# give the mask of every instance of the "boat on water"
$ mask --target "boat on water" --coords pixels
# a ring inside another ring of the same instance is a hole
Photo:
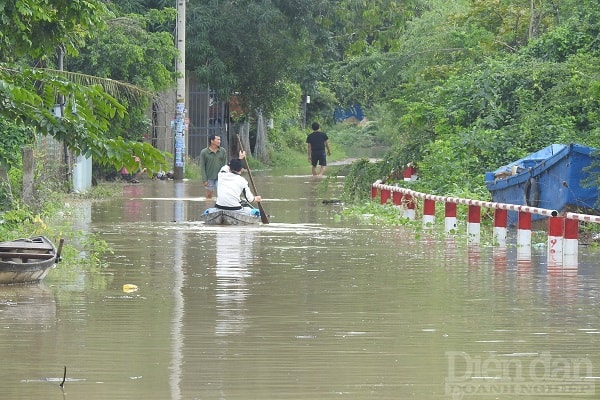
[[[596,179],[600,173],[600,165],[595,165],[594,161],[600,163],[600,154],[598,149],[577,144],[553,144],[518,160],[485,174],[485,182],[494,202],[529,206],[563,212],[568,211],[590,213],[599,213],[598,198],[599,194]],[[516,224],[516,212],[509,212],[509,223]],[[547,217],[535,214],[531,217],[535,220]]]
[[[37,236],[35,237],[18,239],[10,241],[0,242],[0,284],[13,284],[38,282],[45,278],[52,266],[60,260],[60,253],[62,248],[63,240],[61,239],[58,250],[52,242],[44,236]]]
[[[201,220],[208,225],[247,225],[258,224],[261,222],[260,211],[256,209],[250,209],[246,208],[241,210],[227,210],[215,208],[208,208],[201,216]]]

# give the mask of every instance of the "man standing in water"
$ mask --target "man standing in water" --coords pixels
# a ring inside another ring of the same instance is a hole
[[[327,155],[331,156],[331,151],[329,146],[328,137],[326,133],[320,131],[320,125],[316,122],[312,122],[312,128],[313,132],[308,135],[306,141],[308,145],[308,159],[312,166],[312,175],[317,176],[317,164],[320,164],[320,170],[318,175],[323,175],[325,171],[327,163],[325,150],[327,151]]]
[[[203,184],[206,190],[206,198],[210,200],[217,189],[217,182],[219,171],[227,162],[227,157],[226,150],[220,146],[221,142],[221,137],[212,133],[208,138],[209,140],[209,146],[200,152],[200,166],[203,180]]]

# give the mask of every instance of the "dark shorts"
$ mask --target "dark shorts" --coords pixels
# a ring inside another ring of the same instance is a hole
[[[317,152],[311,152],[311,160],[312,166],[317,166],[318,163],[322,166],[326,166],[327,165],[326,156],[326,152],[324,151],[319,151]]]

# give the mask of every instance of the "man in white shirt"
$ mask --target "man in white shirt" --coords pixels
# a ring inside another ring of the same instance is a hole
[[[215,208],[219,209],[232,210],[242,210],[242,205],[240,199],[242,195],[250,202],[256,201],[259,202],[262,200],[261,196],[254,196],[248,186],[248,181],[240,175],[243,169],[243,163],[241,159],[236,158],[229,161],[229,172],[227,172],[226,168],[222,168],[218,175],[219,187]]]

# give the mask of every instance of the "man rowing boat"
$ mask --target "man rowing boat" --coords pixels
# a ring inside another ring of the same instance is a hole
[[[218,179],[219,183],[219,188],[215,207],[218,209],[229,210],[242,210],[241,195],[251,202],[255,201],[259,203],[262,199],[261,197],[252,193],[248,185],[248,181],[241,175],[243,168],[243,163],[241,159],[236,158],[229,161],[229,172],[225,167],[220,170]]]

